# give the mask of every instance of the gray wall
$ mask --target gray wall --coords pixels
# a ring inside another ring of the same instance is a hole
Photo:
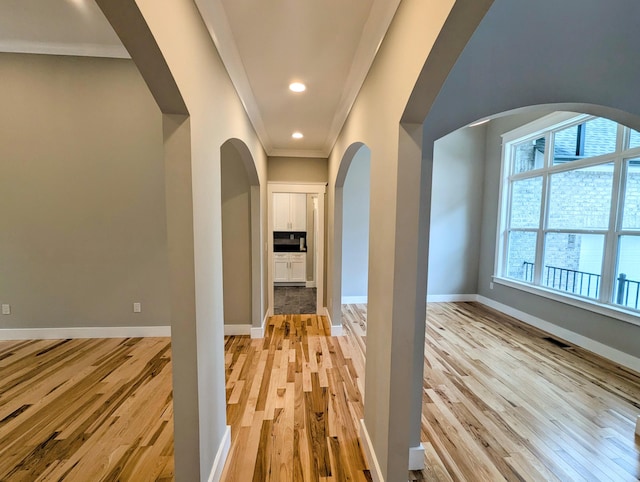
[[[285,157],[269,157],[267,163],[267,177],[268,181],[296,183],[328,182],[328,160],[323,158]]]
[[[342,245],[342,297],[366,297],[368,285],[368,254],[369,232],[370,180],[370,167],[371,153],[367,147],[363,146],[355,154],[348,169],[343,188],[343,222]]]
[[[0,232],[0,302],[11,304],[12,314],[0,316],[0,328],[170,325],[162,123],[160,112],[133,63],[127,60],[31,55],[0,54],[0,106],[0,158],[2,162],[0,181],[0,217],[4,224]],[[142,313],[132,313],[132,302],[142,302]]]
[[[484,162],[486,126],[480,126],[460,129],[435,142],[434,154],[429,254],[428,295],[477,294],[478,265],[480,250],[480,233],[482,220],[482,180],[484,176]]]
[[[251,268],[251,212],[250,185],[245,166],[236,148],[228,142],[221,147],[221,182],[222,204],[222,237],[224,324],[251,324],[252,303]]]

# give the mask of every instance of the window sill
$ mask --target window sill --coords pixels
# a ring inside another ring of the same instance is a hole
[[[640,326],[640,313],[634,311],[611,305],[606,305],[583,298],[562,294],[555,291],[509,279],[493,276],[492,279],[494,283],[523,291],[545,298],[593,312],[638,326]]]

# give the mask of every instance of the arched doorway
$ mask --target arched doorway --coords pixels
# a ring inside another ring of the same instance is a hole
[[[533,5],[522,2],[495,1],[459,56],[451,62],[438,55],[431,55],[426,61],[401,121],[401,129],[421,124],[421,170],[429,179],[433,172],[435,141],[478,119],[489,118],[503,112],[522,113],[524,108],[538,109],[544,105],[553,105],[553,110],[569,110],[604,116],[636,129],[640,126],[640,104],[633,94],[632,78],[638,74],[638,66],[611,62],[611,51],[607,51],[607,38],[626,39],[615,44],[616,57],[624,58],[636,49],[631,22],[617,13],[637,11],[638,6],[624,0],[607,12],[597,6],[571,1],[558,8],[549,2]],[[630,325],[571,307],[562,307],[562,313],[558,312],[558,305],[541,303],[530,293],[514,294],[513,289],[493,287],[492,280],[496,238],[497,192],[500,184],[499,170],[485,173],[481,236],[473,241],[480,243],[478,290],[480,295],[489,295],[534,317],[555,319],[561,328],[598,337],[618,350],[637,356],[638,348],[627,342],[634,337]],[[466,24],[457,3],[433,51],[443,53],[445,44],[450,47],[452,33]],[[426,196],[427,202],[420,205],[420,244],[428,244],[432,181],[428,179]],[[545,6],[554,10],[551,22],[544,25],[544,36],[536,26],[514,22],[513,18],[526,18]],[[428,262],[425,258],[406,249],[405,255],[419,261],[418,280],[426,278]],[[411,396],[416,403],[419,399],[422,383],[414,374]],[[421,302],[416,299],[416,325],[423,323]],[[574,40],[578,34],[586,40],[576,50]],[[564,20],[570,16],[577,21],[567,30]],[[530,62],[531,57],[544,56],[544,62]],[[420,413],[412,413],[412,420],[419,420]],[[434,89],[439,77],[442,87]],[[405,208],[416,207],[417,203],[407,204]],[[594,71],[607,72],[601,75],[594,75]],[[401,135],[400,153],[403,148]]]
[[[261,295],[260,206],[259,178],[248,147],[240,139],[230,139],[223,144],[220,149],[221,182],[223,282],[224,313],[225,335],[250,335],[252,327],[259,327],[261,323],[262,301]]]
[[[342,325],[350,329],[362,344],[366,331],[366,308],[368,285],[368,258],[370,191],[370,173],[371,151],[364,143],[354,143],[344,155],[336,180],[335,190],[337,203],[335,207],[336,211],[341,210],[341,215],[334,216],[342,225],[333,227],[337,232],[341,232],[340,246],[341,250],[339,258],[341,262],[340,291],[340,299],[333,302],[342,306]]]

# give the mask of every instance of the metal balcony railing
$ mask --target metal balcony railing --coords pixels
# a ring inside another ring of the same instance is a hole
[[[550,266],[545,266],[543,273],[542,280],[545,285],[552,288],[576,294],[598,299],[601,275],[572,269]],[[627,279],[626,273],[620,273],[616,280],[615,303],[620,305],[638,310],[640,303],[640,281]],[[524,261],[522,266],[523,270],[523,279],[529,282],[533,282],[535,267],[534,263]]]
[[[640,281],[632,280],[627,279],[626,274],[620,273],[617,279],[616,296],[616,303],[620,305],[637,309],[640,301]]]
[[[600,280],[601,276],[598,274],[554,266],[545,265],[543,270],[542,281],[545,286],[555,289],[593,298],[598,298],[600,285]],[[533,278],[535,267],[534,263],[524,261],[523,264],[523,269],[526,281],[533,282]]]

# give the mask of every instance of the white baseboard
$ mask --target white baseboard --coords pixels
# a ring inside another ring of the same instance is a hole
[[[8,328],[0,329],[0,340],[55,339],[92,338],[126,338],[149,337],[171,337],[171,326],[115,326],[113,327],[77,327],[55,328],[22,328],[16,329]]]
[[[219,482],[221,478],[225,463],[230,450],[231,438],[231,427],[227,425],[226,429],[216,455],[210,474],[208,478],[208,482]]]
[[[307,281],[306,284],[305,288],[316,288],[316,281]]]
[[[477,295],[477,301],[483,304],[540,329],[590,351],[605,358],[640,373],[640,359],[591,339],[534,316],[480,295]]]
[[[373,482],[384,482],[384,479],[380,469],[379,464],[375,455],[375,452],[366,427],[364,419],[360,419],[360,434],[363,445],[364,454],[367,461]]]
[[[418,446],[409,448],[409,470],[421,470],[425,468],[425,451],[424,447],[421,442]]]
[[[270,315],[270,310],[267,310],[263,319],[261,327],[251,327],[250,332],[251,338],[254,339],[259,339],[264,338],[264,334],[267,321]]]
[[[237,324],[239,325],[231,324],[224,324],[224,336],[230,336],[249,335],[251,334],[252,326],[251,324]]]
[[[468,302],[477,301],[477,294],[454,294],[452,295],[427,295],[427,302]]]
[[[333,326],[331,316],[329,311],[327,307],[323,307],[322,311],[320,312],[323,313],[325,317],[326,316],[329,322],[330,326],[334,327]]]
[[[368,300],[368,296],[364,295],[366,296],[342,296],[341,301],[342,304],[366,304]]]
[[[451,294],[447,295],[427,295],[427,302],[469,302],[476,301],[478,295],[474,294]],[[368,300],[368,296],[344,296],[340,299],[342,304],[366,304]]]
[[[329,311],[327,307],[323,307],[323,311],[325,317],[326,316],[328,320],[331,327],[331,336],[342,336],[343,334],[343,326],[341,325],[333,325],[331,316]]]

